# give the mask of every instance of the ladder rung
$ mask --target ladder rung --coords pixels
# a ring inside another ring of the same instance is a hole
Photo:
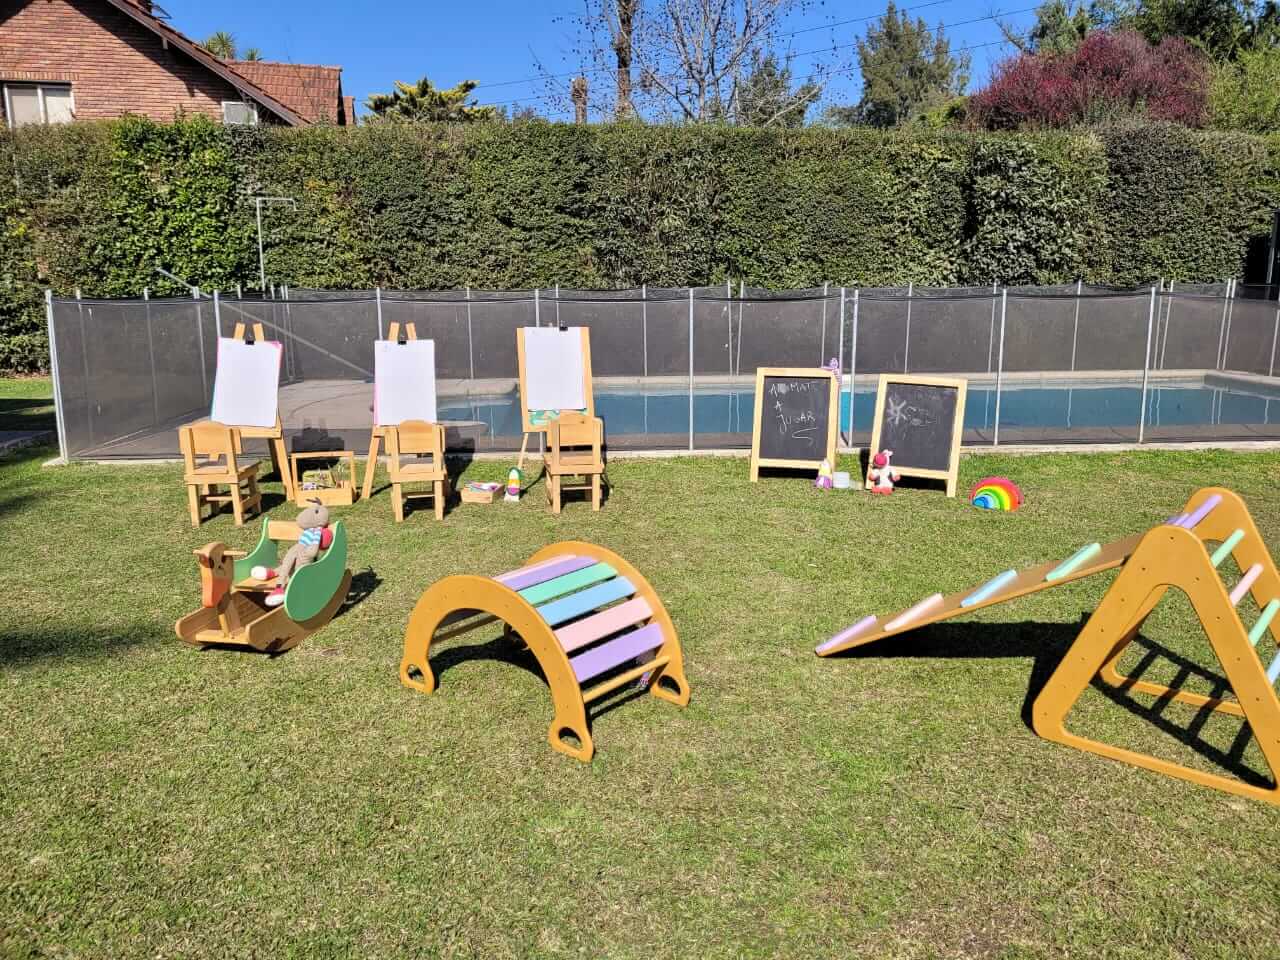
[[[1267,671],[1267,680],[1273,685],[1280,676],[1280,653],[1277,653]]]
[[[1249,590],[1262,572],[1262,563],[1255,563],[1246,571],[1229,595],[1229,600],[1233,606],[1237,605]]]
[[[1227,539],[1223,541],[1217,549],[1211,556],[1211,565],[1216,568],[1222,563],[1244,536],[1244,529],[1236,529]]]
[[[1266,631],[1275,615],[1280,609],[1280,597],[1272,600],[1263,608],[1258,619],[1248,633],[1248,639],[1251,645],[1256,645]]]

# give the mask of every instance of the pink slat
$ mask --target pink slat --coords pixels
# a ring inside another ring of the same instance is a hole
[[[1229,595],[1230,603],[1235,607],[1248,592],[1263,570],[1261,563],[1254,563],[1245,573]]]
[[[653,613],[645,598],[637,597],[566,626],[556,631],[556,636],[565,652],[570,652],[641,621]]]
[[[564,559],[564,557],[557,556],[527,566],[506,572],[496,576],[492,579],[505,583],[508,580],[522,574],[535,571]]]

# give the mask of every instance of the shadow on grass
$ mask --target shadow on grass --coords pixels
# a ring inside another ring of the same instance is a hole
[[[1033,663],[1020,715],[1027,728],[1034,730],[1032,718],[1033,704],[1087,621],[1085,614],[1075,623],[1028,622],[996,624],[968,623],[942,623],[868,644],[840,655],[850,659],[907,658],[982,659],[1027,658]],[[1274,781],[1243,763],[1244,753],[1254,734],[1244,722],[1226,751],[1199,736],[1214,711],[1179,703],[1172,719],[1164,714],[1173,701],[1171,696],[1137,698],[1124,687],[1113,687],[1096,677],[1090,685],[1107,699],[1248,784],[1270,787]],[[1193,676],[1210,684],[1212,697],[1231,695],[1227,679],[1140,633],[1132,643],[1142,654],[1128,676],[1140,681],[1161,660],[1176,667],[1176,677],[1166,685],[1177,691]],[[1190,716],[1190,722],[1178,722]]]
[[[47,659],[90,659],[103,658],[141,643],[162,642],[161,638],[180,644],[170,626],[166,634],[158,624],[131,624],[115,630],[88,630],[79,626],[51,624],[48,628],[7,630],[0,637],[0,667],[16,667]]]
[[[56,422],[51,398],[15,399],[0,399],[0,430],[56,430]]]

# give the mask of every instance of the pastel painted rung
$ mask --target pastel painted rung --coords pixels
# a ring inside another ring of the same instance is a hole
[[[1270,684],[1274,684],[1280,676],[1280,653],[1277,654],[1268,668],[1266,676]]]
[[[942,603],[943,597],[941,593],[935,593],[919,602],[886,624],[884,630],[893,631],[917,619],[933,607]]]
[[[1225,540],[1224,540],[1211,556],[1211,563],[1213,567],[1217,568],[1226,558],[1244,537],[1244,533],[1243,529],[1237,529]]]
[[[637,597],[556,630],[557,639],[565,652],[571,652],[619,631],[639,623],[652,615],[650,604],[642,597]]]
[[[571,593],[615,576],[616,572],[611,566],[605,563],[596,562],[588,566],[518,591],[519,595],[532,605],[537,606],[560,596]]]
[[[825,641],[816,648],[815,653],[822,653],[864,632],[878,621],[878,616],[870,615],[861,620]]]
[[[1251,645],[1256,645],[1268,628],[1280,608],[1280,598],[1273,599],[1263,608],[1258,619],[1248,633],[1248,639]]]
[[[596,561],[589,557],[566,556],[557,558],[519,570],[500,575],[494,579],[513,590],[519,591],[593,565]]]
[[[996,594],[1017,578],[1017,570],[1009,569],[993,578],[961,601],[961,606],[966,608],[983,602]]]
[[[571,659],[570,664],[579,683],[583,683],[629,661],[656,650],[663,644],[662,629],[657,623],[650,624],[622,635]]]
[[[1246,571],[1229,595],[1230,602],[1234,606],[1240,602],[1261,574],[1263,569],[1261,563],[1255,563]]]
[[[1100,543],[1094,542],[1083,547],[1045,575],[1045,582],[1052,582],[1065,577],[1074,572],[1096,556],[1100,554],[1102,549]]]
[[[634,586],[627,578],[618,577],[579,592],[538,607],[537,611],[549,625],[553,627],[600,608],[617,600],[632,596],[636,592]]]
[[[1221,503],[1222,499],[1221,494],[1212,494],[1197,508],[1185,516],[1179,525],[1188,530],[1194,529],[1201,521]]]

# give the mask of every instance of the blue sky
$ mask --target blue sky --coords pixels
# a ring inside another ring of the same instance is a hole
[[[481,0],[469,3],[456,0],[326,0],[159,0],[177,29],[198,40],[219,29],[233,33],[242,49],[257,45],[267,59],[343,66],[343,89],[361,104],[370,93],[390,90],[393,80],[415,80],[424,74],[443,87],[471,78],[485,85],[475,92],[480,102],[532,106],[548,116],[564,119],[557,106],[538,99],[548,92],[543,81],[508,83],[537,77],[539,64],[556,73],[580,67],[572,54],[573,16],[583,11],[582,0]],[[944,23],[954,47],[972,47],[971,87],[987,79],[992,64],[1010,53],[991,15],[1015,11],[999,19],[1025,27],[1033,18],[1030,0],[906,0],[901,5],[933,26]],[[829,24],[882,14],[888,0],[866,3],[815,0],[790,18],[784,31],[799,31],[783,41],[795,54],[836,45],[843,48],[826,55],[848,68],[829,82],[824,102],[856,102],[860,85],[852,43],[865,32],[866,23]],[[794,62],[799,76],[816,58],[803,55]],[[609,78],[601,75],[592,82],[607,83]]]

